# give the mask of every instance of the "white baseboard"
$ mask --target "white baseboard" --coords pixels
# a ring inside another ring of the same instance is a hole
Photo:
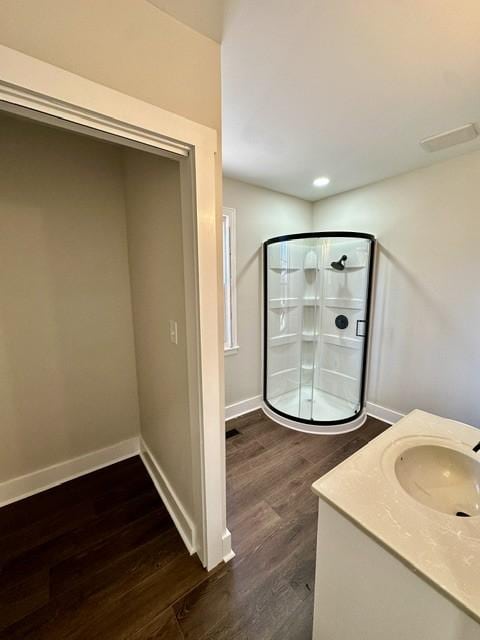
[[[229,405],[225,407],[225,420],[229,420],[240,416],[251,411],[261,408],[262,397],[263,396],[259,395],[254,397]]]
[[[145,443],[141,438],[135,437],[116,444],[40,470],[0,483],[0,507],[41,492],[86,474],[139,454],[158,492],[190,554],[196,553],[196,533],[194,525],[164,474]],[[226,561],[230,560],[234,555],[231,549],[231,540],[230,533],[227,529],[223,538],[223,548]]]
[[[83,455],[7,481],[0,484],[0,507],[30,496],[91,472],[139,454],[139,441],[138,436],[105,448],[88,453]]]
[[[236,556],[232,548],[231,539],[231,535],[230,530],[226,529],[222,537],[223,553],[223,559],[225,563],[229,562],[231,560]]]
[[[260,395],[229,405],[225,407],[225,420],[227,421],[255,410],[261,408],[262,396]],[[368,415],[390,424],[397,422],[404,417],[404,414],[371,402],[367,402],[366,405]]]
[[[378,419],[389,424],[393,424],[399,421],[405,414],[389,409],[371,402],[367,402],[366,406],[368,415]]]
[[[172,519],[187,549],[191,555],[197,551],[196,544],[196,531],[194,525],[158,463],[142,438],[140,438],[140,454],[144,464],[160,496]]]

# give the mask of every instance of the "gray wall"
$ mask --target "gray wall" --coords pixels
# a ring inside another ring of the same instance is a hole
[[[139,422],[129,279],[123,175],[120,149],[113,146],[59,130],[8,117],[0,117],[0,135],[3,150],[0,156],[0,436],[0,483],[117,443],[138,434]]]
[[[185,299],[179,164],[175,161],[136,151],[129,150],[124,152],[129,257],[140,411],[141,434],[156,461],[171,484],[187,513],[193,518],[192,448],[190,430],[185,312]],[[178,345],[170,343],[169,319],[178,321]]]

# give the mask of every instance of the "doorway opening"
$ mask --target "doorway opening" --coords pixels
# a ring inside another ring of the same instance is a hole
[[[61,419],[95,407],[102,390],[90,373],[96,356],[99,372],[112,383],[109,398],[95,419],[83,420],[83,432],[48,438],[46,428],[22,449],[15,428],[7,475],[0,480],[0,503],[5,504],[112,462],[109,437],[97,426],[101,415],[108,416],[112,434],[116,428],[121,439],[115,451],[116,461],[139,451],[189,551],[197,553],[203,565],[209,569],[232,556],[225,515],[225,466],[219,357],[221,347],[218,314],[217,226],[215,172],[216,134],[212,130],[3,47],[0,51],[0,111],[22,128],[35,127],[56,137],[70,135],[78,147],[98,145],[81,171],[94,173],[95,189],[77,172],[73,180],[78,191],[63,195],[62,206],[40,207],[40,201],[26,203],[23,222],[30,227],[31,245],[24,224],[11,223],[9,239],[25,246],[26,264],[13,260],[10,266],[30,270],[30,295],[34,288],[43,316],[28,307],[35,296],[28,295],[18,334],[7,332],[21,352],[19,334],[28,330],[26,319],[46,326],[44,352],[33,338],[25,354],[23,371],[40,380],[40,367],[28,368],[29,357],[48,363],[47,373],[55,373],[54,382],[73,395],[87,385],[89,392],[64,406],[47,402],[52,393],[37,393],[39,404]],[[14,392],[24,384],[9,373],[7,359],[6,393],[11,394],[13,415],[21,421],[33,416],[33,394]],[[67,172],[67,155],[44,141],[42,152],[55,156],[56,170],[42,183],[51,197]],[[161,418],[176,426],[160,438],[149,426]],[[68,228],[68,206],[85,207],[73,228]],[[88,206],[97,186],[104,194],[104,206]],[[106,247],[115,221],[115,251],[108,261]],[[34,175],[40,184],[49,163],[38,160],[39,171]],[[42,463],[39,447],[49,448],[56,456]],[[16,292],[12,281],[6,273],[4,283],[7,294]],[[158,381],[164,381],[168,407],[158,392]],[[99,343],[110,348],[111,358],[101,358]],[[173,358],[156,357],[156,350],[173,350]],[[27,152],[22,176],[26,180],[31,167]],[[79,326],[73,338],[67,321],[74,319]],[[134,437],[125,425],[140,423],[139,431]],[[107,215],[114,208],[110,200],[123,203],[115,214]],[[165,194],[155,202],[163,177]],[[57,294],[62,300],[57,309],[50,304]],[[23,475],[16,475],[22,464],[31,464]],[[158,276],[170,285],[160,291]],[[107,410],[116,403],[116,414],[112,417]],[[92,440],[103,447],[91,451]],[[175,242],[166,242],[174,229]],[[170,359],[168,374],[161,368]],[[64,373],[70,366],[74,371],[70,377]],[[90,238],[91,226],[97,235]],[[36,275],[39,287],[32,286]],[[15,316],[13,304],[8,312]]]

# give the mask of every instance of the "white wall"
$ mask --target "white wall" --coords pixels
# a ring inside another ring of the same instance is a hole
[[[237,311],[239,352],[225,357],[226,406],[258,396],[262,393],[261,372],[262,365],[261,342],[262,276],[262,243],[270,237],[286,234],[311,231],[312,207],[311,203],[289,196],[227,178],[223,180],[224,206],[236,208],[237,262]]]
[[[377,267],[368,394],[369,401],[403,413],[418,408],[480,426],[479,374],[480,366],[480,340],[478,334],[478,322],[480,315],[480,296],[478,282],[480,270],[480,151],[320,201],[314,205],[314,230],[348,230],[374,233],[378,239]]]
[[[137,435],[139,422],[129,280],[123,176],[120,150],[112,146],[59,130],[8,117],[1,117],[0,194],[0,483],[114,444]]]
[[[156,462],[174,489],[184,509],[190,517],[194,517],[194,494],[190,429],[186,337],[185,302],[180,191],[180,172],[178,162],[141,152],[129,150],[124,152],[129,257],[140,411],[141,434]],[[178,322],[178,345],[170,343],[169,324],[170,319]]]

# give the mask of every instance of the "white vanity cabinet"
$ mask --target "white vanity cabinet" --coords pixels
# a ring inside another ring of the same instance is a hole
[[[424,505],[407,493],[395,478],[396,458],[411,448],[435,441],[439,446],[461,452],[471,459],[472,481],[477,482],[477,458],[473,448],[480,439],[480,433],[477,429],[419,411],[414,411],[315,483],[312,488],[319,498],[316,577],[313,640],[480,640],[480,517],[460,517]],[[441,480],[433,474],[431,485],[422,487],[434,497],[436,489],[442,491],[449,506],[452,494],[439,485],[444,481],[457,485],[456,469],[445,465],[440,472]]]

